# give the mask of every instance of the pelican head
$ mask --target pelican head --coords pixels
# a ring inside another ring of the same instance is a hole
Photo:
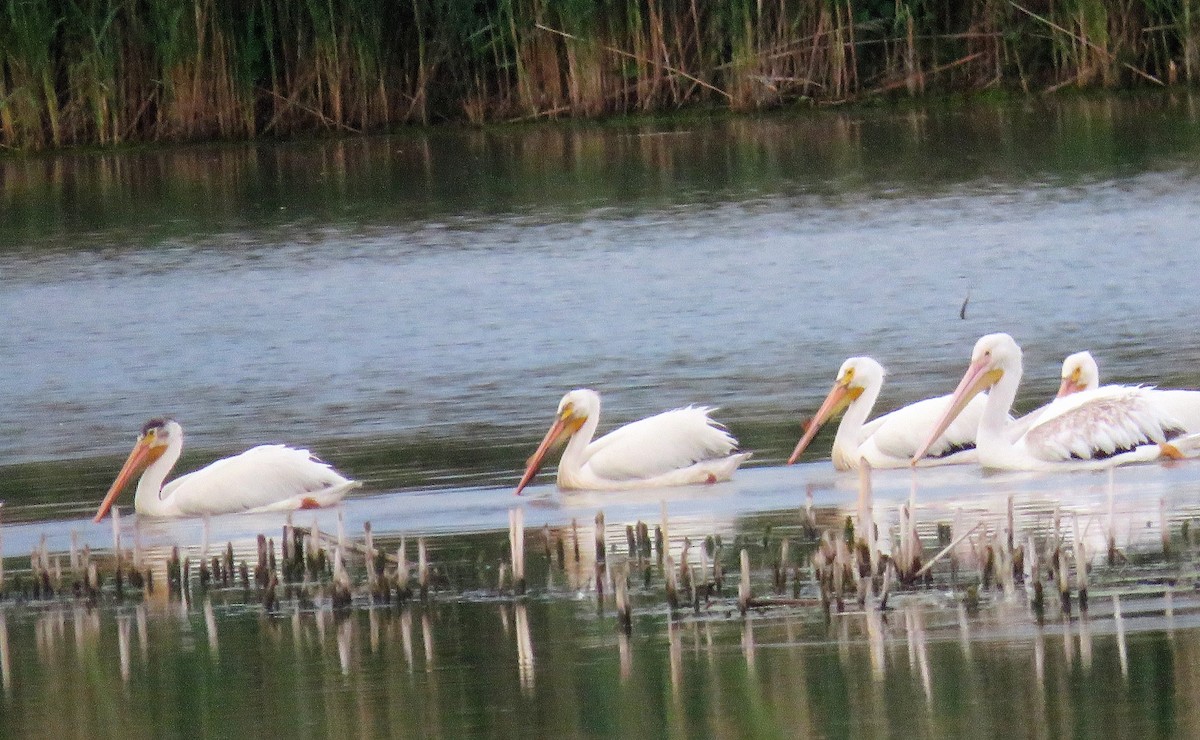
[[[1060,387],[1056,397],[1060,398],[1076,392],[1095,389],[1099,386],[1099,373],[1097,363],[1089,352],[1083,351],[1068,356],[1063,362]]]
[[[1004,332],[982,336],[975,344],[969,367],[952,395],[946,411],[912,459],[914,466],[976,395],[993,387],[1008,373],[1020,374],[1022,366],[1022,351],[1012,337]]]
[[[869,357],[851,357],[842,364],[832,388],[814,416],[806,425],[805,432],[787,461],[789,465],[795,462],[811,441],[824,423],[834,416],[843,411],[869,388],[882,386],[885,371],[881,364]]]
[[[182,427],[172,419],[152,419],[144,425],[127,459],[105,497],[96,514],[93,521],[99,523],[110,509],[119,494],[132,478],[160,458],[175,439],[182,441]]]
[[[573,436],[589,419],[598,416],[600,409],[600,398],[597,392],[587,389],[576,389],[567,393],[560,401],[555,420],[535,452],[528,460],[526,469],[515,491],[518,496],[540,469],[548,451],[559,443]]]

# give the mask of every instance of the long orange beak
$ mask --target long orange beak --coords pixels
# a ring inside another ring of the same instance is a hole
[[[838,381],[832,388],[815,415],[807,424],[805,432],[787,461],[788,465],[793,464],[807,447],[824,423],[835,414],[842,410],[861,394],[861,389],[856,389],[857,393],[851,390],[848,385]]]
[[[1085,390],[1085,385],[1078,382],[1078,374],[1076,374],[1062,379],[1056,398],[1060,398]]]
[[[94,518],[94,523],[99,523],[109,511],[119,494],[128,483],[131,478],[163,454],[165,447],[160,446],[156,448],[144,439],[139,439],[135,445],[105,497]]]
[[[528,460],[526,469],[515,491],[515,495],[520,495],[523,489],[540,470],[547,452],[558,443],[574,434],[582,424],[583,420],[568,416],[560,416],[551,427],[532,456]]]
[[[952,396],[948,408],[911,460],[910,465],[916,465],[936,440],[940,437],[963,410],[975,395],[995,384],[1002,374],[1001,370],[991,368],[986,360],[981,359],[971,363]]]

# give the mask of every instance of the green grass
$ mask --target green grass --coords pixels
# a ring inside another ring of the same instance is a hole
[[[451,0],[190,0],[0,0],[0,148],[25,149],[147,141],[203,140],[387,130],[398,125],[461,121],[473,123],[565,117],[590,117],[721,107],[742,111],[892,98],[1012,90],[1035,95],[1082,87],[1105,89],[1193,83],[1200,77],[1200,0],[798,0]]]

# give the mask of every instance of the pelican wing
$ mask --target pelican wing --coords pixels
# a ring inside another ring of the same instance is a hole
[[[350,482],[308,451],[280,445],[261,445],[235,456],[218,460],[207,466],[168,483],[163,490],[163,498],[171,496],[182,515],[241,511],[271,506],[294,497],[319,494]]]
[[[1165,411],[1169,413],[1187,433],[1195,433],[1200,432],[1200,391],[1190,390],[1154,390],[1153,394]]]
[[[738,443],[723,427],[708,416],[714,409],[707,407],[688,407],[665,412],[625,425],[594,441],[587,447],[585,464],[599,477],[609,480],[645,479],[686,467],[700,461],[729,455]]]
[[[869,439],[881,452],[890,457],[906,460],[912,457],[945,411],[950,401],[950,396],[942,396],[919,401],[888,413],[874,421],[880,422]],[[929,448],[926,457],[936,458],[974,447],[980,418],[986,401],[986,394],[981,394],[971,400],[963,411]]]
[[[1122,386],[1105,386],[1094,390],[1079,392],[1053,402],[1030,427],[1021,441],[1029,453],[1039,459],[1050,461],[1105,459],[1143,445],[1161,443],[1177,436],[1184,431],[1149,388]]]

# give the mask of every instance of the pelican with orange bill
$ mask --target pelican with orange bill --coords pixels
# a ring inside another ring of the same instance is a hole
[[[857,469],[863,458],[874,468],[895,468],[907,466],[920,443],[949,403],[949,396],[926,399],[897,409],[867,422],[882,388],[885,372],[881,364],[870,357],[851,357],[842,364],[834,384],[813,418],[807,423],[805,431],[787,462],[793,464],[809,445],[819,430],[829,419],[844,411],[833,444],[831,456],[834,467],[839,470]],[[920,461],[921,466],[975,463],[975,435],[979,417],[982,413],[984,400],[977,397],[969,409],[940,436]]]
[[[349,491],[362,484],[346,478],[307,451],[279,444],[258,446],[232,457],[220,459],[203,468],[166,483],[166,478],[182,453],[183,429],[172,419],[153,419],[144,426],[129,455],[98,509],[94,521],[101,521],[132,478],[140,473],[134,503],[135,512],[142,515],[168,517],[198,516],[212,514],[317,508],[336,504]]]
[[[691,406],[661,413],[623,426],[592,442],[600,415],[600,395],[593,390],[577,389],[566,394],[561,400],[552,425],[528,462],[515,492],[519,495],[538,473],[550,450],[566,441],[557,472],[557,487],[566,490],[623,490],[726,481],[751,454],[736,452],[737,442],[723,427],[710,418],[711,408]]]
[[[1072,470],[1105,468],[1124,464],[1194,456],[1200,452],[1200,436],[1183,424],[1172,411],[1169,394],[1179,391],[1159,391],[1148,387],[1111,385],[1063,395],[1028,417],[1014,421],[1008,414],[1017,392],[1023,371],[1023,354],[1011,335],[1000,333],[983,336],[975,344],[969,366],[952,395],[950,405],[911,460],[913,464],[978,393],[989,391],[976,436],[979,461],[984,468],[1020,470]]]

